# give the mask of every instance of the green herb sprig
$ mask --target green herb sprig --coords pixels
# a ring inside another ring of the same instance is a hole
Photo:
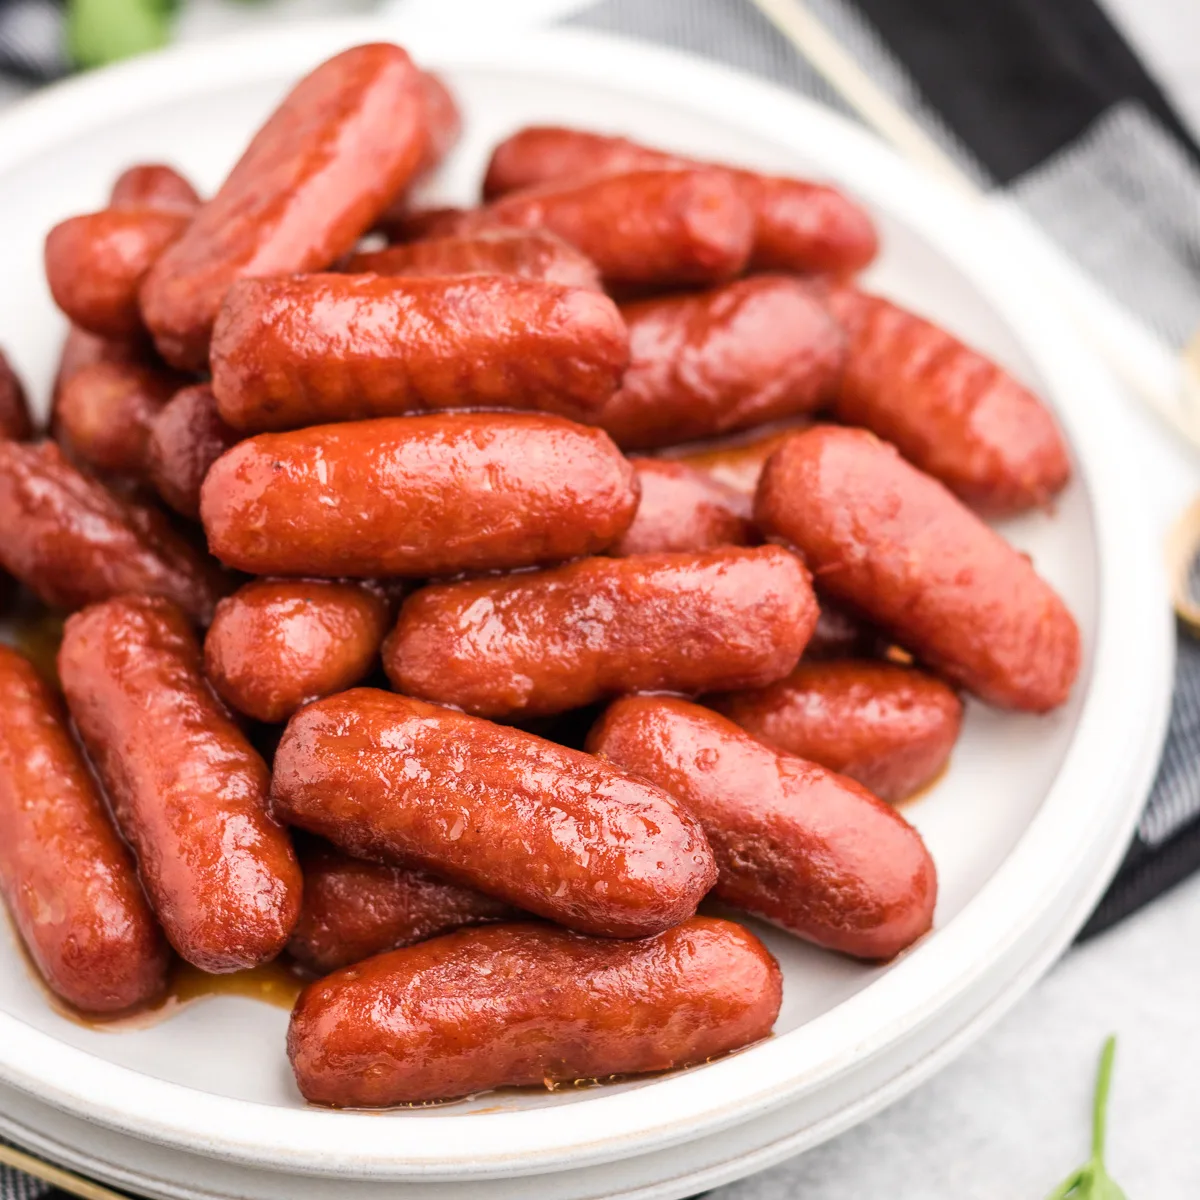
[[[1107,1106],[1115,1053],[1115,1036],[1110,1036],[1105,1042],[1101,1056],[1093,1104],[1091,1155],[1088,1162],[1074,1172],[1048,1196],[1048,1200],[1127,1200],[1124,1192],[1110,1177],[1104,1164]]]
[[[173,20],[182,0],[68,0],[66,32],[68,54],[75,66],[85,68],[97,67],[164,46],[170,40]]]

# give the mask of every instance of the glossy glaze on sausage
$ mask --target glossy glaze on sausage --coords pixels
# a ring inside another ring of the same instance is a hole
[[[78,369],[63,385],[55,408],[56,435],[75,459],[99,470],[138,476],[146,474],[150,433],[153,421],[184,382],[174,371],[131,363],[98,362]]]
[[[146,366],[156,366],[156,356],[144,338],[122,339],[106,339],[71,324],[63,340],[52,391],[51,412],[51,431],[56,427],[55,413],[63,388],[81,369],[96,363],[132,364]]]
[[[704,552],[587,559],[536,573],[426,587],[407,599],[384,649],[384,668],[399,691],[485,716],[504,719],[550,715],[631,691],[673,691],[687,694],[763,685],[784,676],[795,666],[818,616],[808,573],[797,557],[778,547],[716,549]]]
[[[69,464],[54,443],[23,444],[0,441],[0,564],[51,607],[73,609],[126,592],[160,595],[173,600],[199,622],[208,622],[217,599],[229,588],[217,565],[176,534],[160,513],[125,500]]]
[[[297,1002],[288,1032],[288,1051],[299,1089],[308,1101],[344,1107],[377,1107],[454,1098],[505,1086],[538,1086],[648,1072],[701,1063],[768,1036],[782,1001],[782,976],[775,959],[749,930],[717,918],[695,917],[673,929],[636,942],[603,941],[536,924],[512,924],[458,932],[345,969],[308,987]]]
[[[756,523],[764,533],[798,547],[824,592],[871,620],[928,666],[993,705],[1038,713],[1050,710],[1066,701],[1082,661],[1079,630],[1066,606],[1025,557],[995,533],[938,482],[909,464],[891,447],[867,432],[826,426],[790,438],[769,460],[760,482],[755,509]]]
[[[192,184],[180,173],[169,165],[151,163],[134,165],[122,172],[114,183],[109,200],[109,208],[153,209],[182,212],[191,216],[200,205],[201,199]]]
[[[421,942],[459,928],[520,918],[518,911],[500,901],[472,889],[455,885],[425,872],[354,858],[313,840],[300,854],[305,884],[301,914],[287,947],[290,955],[307,968],[322,975],[384,952]]]
[[[114,829],[91,776],[66,727],[61,707],[30,662],[8,646],[0,646],[0,855],[0,889],[25,947],[49,987],[72,1007],[88,1013],[114,1013],[153,1001],[166,987],[169,951],[143,895],[131,856]]]
[[[374,273],[382,275],[414,277],[465,274],[499,274],[600,291],[601,282],[595,265],[581,252],[546,229],[496,229],[463,236],[436,237],[353,255],[345,265],[345,272],[353,274]]]
[[[191,218],[184,212],[152,208],[111,208],[70,218],[55,226],[46,237],[44,261],[46,280],[56,304],[73,323],[101,337],[121,339],[145,333],[138,301],[139,286],[164,250],[179,238]]]
[[[548,229],[576,247],[595,263],[607,285],[620,288],[655,289],[709,285],[738,276],[746,267],[752,243],[753,216],[742,192],[726,172],[701,168],[690,170],[649,170],[556,182],[506,196],[458,221],[460,234],[501,226]]]
[[[263,722],[283,722],[304,704],[360,683],[374,664],[388,626],[389,607],[383,597],[359,585],[322,580],[284,580],[262,579],[253,581],[219,602],[204,643],[204,670],[216,693],[235,710]]]
[[[436,73],[426,70],[420,73],[420,91],[424,110],[425,148],[419,168],[419,173],[426,173],[435,169],[457,144],[462,132],[462,118],[457,102],[444,81]]]
[[[752,735],[854,780],[885,801],[895,803],[912,796],[937,778],[945,768],[962,724],[962,704],[955,692],[942,681],[915,669],[884,662],[847,660],[802,663],[785,679],[761,689],[712,697],[707,702]]]
[[[767,275],[733,282],[705,292],[662,297],[622,305],[622,315],[629,329],[631,361],[620,388],[593,418],[624,448],[658,447],[714,436],[784,418],[810,413],[832,396],[842,369],[845,337],[812,289],[797,279]]]
[[[685,464],[752,501],[763,466],[772,453],[789,437],[811,426],[813,422],[809,417],[795,417],[717,438],[682,444],[664,448],[660,453],[662,457]]]
[[[1071,469],[1066,447],[1052,415],[1037,397],[1003,369],[938,326],[879,297],[846,287],[833,291],[829,305],[849,334],[846,366],[830,411],[843,423],[865,427],[896,446],[911,463],[941,481],[964,502],[987,516],[1004,516],[1047,505],[1069,480]]]
[[[451,413],[320,426],[281,434],[262,434],[241,443],[213,464],[202,488],[201,512],[211,551],[226,564],[259,574],[413,578],[530,566],[592,553],[611,545],[629,527],[638,503],[633,469],[603,432],[545,414]]]
[[[360,688],[308,705],[292,718],[275,755],[272,806],[281,819],[319,835],[352,854],[427,870],[569,927],[609,937],[645,937],[689,917],[715,878],[711,855],[698,825],[664,792],[588,756],[520,731],[388,692]]]
[[[810,181],[725,167],[742,190],[754,213],[754,241],[751,266],[754,270],[778,270],[809,274],[842,275],[860,270],[872,261],[878,250],[878,234],[868,213],[838,189]],[[530,126],[509,137],[494,149],[484,181],[484,197],[491,198],[552,181],[585,175],[671,167],[713,166],[645,146],[629,139],[552,126]]]
[[[414,411],[469,407],[538,409],[578,417],[595,411],[612,395],[629,360],[628,333],[612,300],[597,292],[506,276],[400,278],[374,275],[317,274],[274,279],[246,279],[231,288],[218,318],[212,345],[213,386],[223,420],[242,432],[291,429],[324,422],[399,415]]]
[[[667,696],[629,696],[613,703],[588,737],[588,750],[670,791],[700,820],[713,847],[720,873],[714,895],[822,946],[865,959],[888,959],[907,947],[931,928],[937,888],[935,866],[918,832],[895,811],[857,783],[803,759],[776,751],[709,709]]]
[[[23,441],[32,436],[34,428],[25,391],[20,379],[1,349],[0,351],[0,439]]]
[[[239,435],[221,420],[210,384],[199,384],[178,390],[164,407],[159,410],[150,421],[145,452],[145,470],[149,479],[165,502],[178,513],[194,520],[199,520],[201,486],[213,463],[239,440]]]
[[[145,891],[172,945],[187,962],[212,973],[236,971],[270,960],[283,949],[299,914],[302,877],[287,832],[273,820],[266,809],[270,772],[216,699],[203,677],[200,647],[182,610],[161,598],[125,596],[83,610],[68,619],[58,660],[60,677],[73,720],[103,782],[118,826],[135,854]]]
[[[355,47],[327,60],[297,84],[251,142],[215,196],[199,208],[183,236],[154,264],[141,289],[141,310],[161,355],[174,366],[195,371],[206,367],[211,327],[227,290],[238,278],[322,270],[351,248],[419,168],[427,143],[421,74],[400,47],[379,43]]]
[[[747,545],[757,540],[749,516],[751,507],[747,500],[703,474],[681,463],[649,458],[630,459],[637,473],[640,498],[633,523],[609,551],[614,556],[705,550],[727,545]]]

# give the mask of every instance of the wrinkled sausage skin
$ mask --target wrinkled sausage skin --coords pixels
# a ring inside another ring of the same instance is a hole
[[[630,526],[637,504],[636,475],[603,432],[548,415],[513,413],[449,413],[324,426],[279,434],[262,434],[241,443],[212,465],[202,490],[201,514],[212,552],[225,563],[259,574],[415,578],[529,566],[591,553],[609,546]]]
[[[180,515],[199,521],[201,486],[213,463],[239,440],[238,435],[221,420],[210,385],[200,384],[177,391],[164,407],[157,412],[149,423],[145,457],[146,473],[163,500]]]
[[[351,854],[423,869],[569,927],[609,937],[646,937],[689,917],[716,877],[710,852],[698,825],[666,793],[595,759],[521,731],[376,689],[355,689],[304,707],[291,720],[275,755],[272,795],[274,810],[283,820],[320,835]]]
[[[22,444],[0,441],[0,564],[52,607],[73,609],[129,591],[158,595],[174,600],[197,621],[207,622],[218,597],[228,589],[227,582],[214,563],[199,553],[170,528],[160,513],[119,498],[101,484],[70,466],[54,443]]]
[[[762,689],[709,698],[709,703],[748,732],[776,746],[857,781],[881,799],[894,803],[908,798],[936,779],[945,767],[961,727],[963,705],[951,687],[921,671],[888,663],[844,660],[800,664],[789,677]]]
[[[778,547],[716,549],[704,552],[587,559],[537,573],[425,587],[408,598],[384,647],[384,667],[397,690],[488,717],[510,719],[554,714],[630,691],[702,692],[764,685],[787,674],[795,665],[817,621],[817,608],[807,572],[795,556]]]
[[[327,60],[302,80],[261,128],[215,196],[200,207],[182,237],[154,263],[140,290],[141,312],[161,354],[172,366],[199,371],[207,365],[209,340],[214,319],[228,288],[237,278],[322,270],[350,249],[418,169],[427,147],[421,74],[400,47],[381,43],[355,47]]]
[[[223,420],[242,432],[291,429],[319,423],[398,415],[415,411],[465,407],[537,409],[578,417],[595,411],[611,396],[629,360],[628,334],[614,302],[598,292],[506,276],[399,277],[319,274],[275,279],[245,279],[231,288],[217,323],[212,346],[213,388]]]
[[[11,648],[0,646],[0,853],[0,889],[27,950],[49,987],[72,1007],[88,1013],[114,1013],[151,1002],[165,989],[169,951],[143,895],[131,857],[113,827],[91,776],[66,727],[61,706],[29,662]]]
[[[993,705],[1035,712],[1049,711],[1066,701],[1082,660],[1079,629],[1063,602],[1027,560],[937,482],[903,460],[894,449],[862,430],[820,427],[790,438],[767,462],[756,497],[755,518],[763,532],[795,546],[804,557],[823,591],[872,621],[931,668]]]
[[[300,917],[287,947],[291,957],[321,975],[384,952],[417,943],[462,927],[519,918],[517,910],[477,891],[459,886],[420,871],[355,858],[315,842],[300,854],[305,884]]]
[[[510,195],[461,218],[455,227],[460,234],[496,227],[546,228],[573,245],[595,263],[607,286],[656,289],[713,284],[740,274],[747,265],[753,233],[753,216],[741,190],[726,172],[701,168],[693,170],[647,170],[618,175],[561,181]]]
[[[389,607],[383,597],[361,586],[322,580],[281,580],[259,579],[219,602],[204,643],[205,674],[220,697],[235,710],[265,723],[283,722],[304,704],[357,684],[370,670],[387,629]]]
[[[437,237],[353,255],[345,265],[346,272],[353,274],[374,273],[382,275],[415,277],[463,274],[500,274],[599,291],[602,286],[595,265],[578,250],[547,230],[497,229],[464,236]]]
[[[749,518],[749,505],[744,498],[684,464],[649,458],[630,459],[637,472],[640,498],[633,523],[609,552],[616,556],[706,550],[725,545],[746,545],[756,540]]]
[[[184,959],[203,970],[219,974],[251,967],[277,956],[286,943],[300,910],[301,876],[288,835],[267,813],[268,769],[211,692],[201,672],[200,648],[181,609],[160,598],[124,596],[89,608],[68,618],[58,660],[59,672],[73,720],[103,782],[118,826],[133,850],[145,891],[172,945]]]
[[[555,1082],[649,1072],[703,1062],[767,1036],[776,1020],[782,999],[782,975],[773,957],[753,934],[729,921],[699,916],[654,937],[627,943],[603,941],[536,924],[512,924],[459,932],[350,967],[310,986],[299,998],[289,1027],[288,1052],[300,1091],[309,1101],[346,1107],[375,1107],[459,1097],[501,1086],[550,1086]]]
[[[613,703],[588,737],[588,750],[668,789],[703,823],[720,869],[714,895],[822,946],[866,959],[888,959],[906,948],[931,927],[937,887],[935,866],[919,834],[894,810],[853,781],[803,759],[776,751],[710,710],[688,702],[660,696],[629,696]]]
[[[829,304],[848,332],[847,364],[830,411],[843,423],[865,427],[891,443],[917,467],[941,481],[964,502],[987,516],[1004,516],[1047,505],[1069,480],[1071,469],[1065,444],[1051,414],[1036,396],[996,364],[934,324],[879,297],[849,288],[835,289]]]
[[[718,435],[779,419],[810,413],[832,396],[842,368],[844,337],[815,293],[801,281],[777,276],[755,276],[704,292],[643,300],[621,306],[630,333],[631,363],[620,388],[592,419],[606,429],[622,447],[658,447]]]
[[[867,211],[835,188],[810,181],[722,167],[738,183],[755,216],[751,269],[841,275],[861,270],[873,260],[878,250],[878,235]],[[517,132],[494,149],[482,189],[487,200],[510,192],[576,176],[661,168],[709,165],[644,146],[629,139],[552,126],[531,126]]]

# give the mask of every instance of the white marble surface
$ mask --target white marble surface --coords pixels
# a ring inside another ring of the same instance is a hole
[[[1110,1116],[1110,1166],[1132,1200],[1190,1200],[1200,1193],[1200,878],[1196,877],[1115,930],[1067,955],[1003,1020],[943,1073],[889,1110],[813,1152],[711,1194],[719,1200],[1038,1200],[1086,1156],[1090,1097],[1098,1049],[1109,1031],[1119,1035],[1118,1060]],[[1102,0],[1153,67],[1186,117],[1200,129],[1200,6],[1192,0]],[[369,0],[280,0],[250,7],[232,0],[191,0],[180,23],[182,38],[208,37],[259,23],[369,10]],[[1169,442],[1153,422],[1139,414],[1134,446],[1160,531],[1200,482],[1196,459]],[[403,0],[427,18],[452,20],[458,0]],[[21,89],[0,83],[0,104],[17,97]],[[506,19],[518,16],[522,0],[506,0]],[[547,0],[526,0],[543,11]]]

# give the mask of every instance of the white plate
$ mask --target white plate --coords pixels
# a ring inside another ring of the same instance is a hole
[[[1047,719],[1003,715],[972,705],[950,772],[936,789],[907,810],[930,844],[942,878],[936,932],[894,965],[872,969],[810,949],[773,930],[764,934],[785,968],[785,1004],[772,1041],[687,1073],[590,1091],[492,1096],[439,1109],[384,1114],[332,1113],[302,1106],[282,1054],[285,1013],[232,998],[209,1001],[149,1030],[119,1034],[76,1026],[50,1010],[9,942],[0,939],[0,1081],[33,1099],[119,1133],[247,1167],[375,1180],[474,1180],[583,1169],[620,1159],[683,1156],[699,1170],[731,1171],[754,1141],[755,1166],[829,1134],[912,1086],[1020,993],[1069,938],[1114,867],[1145,793],[1165,724],[1173,643],[1161,573],[1121,462],[1119,408],[1106,380],[1041,298],[1012,246],[993,246],[977,215],[846,121],[768,85],[684,57],[583,33],[526,34],[515,40],[414,30],[408,44],[424,63],[444,70],[465,106],[467,137],[438,185],[445,198],[469,199],[490,144],[523,122],[558,121],[621,131],[685,151],[837,179],[871,204],[882,222],[886,249],[872,280],[883,290],[937,317],[1002,360],[1052,400],[1071,441],[1078,471],[1055,516],[1023,518],[1005,529],[1064,594],[1084,629],[1087,662],[1071,704]],[[0,297],[0,338],[41,393],[48,387],[61,330],[40,275],[40,243],[46,229],[62,216],[100,205],[113,173],[131,161],[163,158],[180,164],[204,189],[214,187],[259,120],[301,72],[346,44],[400,33],[397,24],[341,22],[172,52],[54,88],[0,121],[0,236],[8,283]]]

